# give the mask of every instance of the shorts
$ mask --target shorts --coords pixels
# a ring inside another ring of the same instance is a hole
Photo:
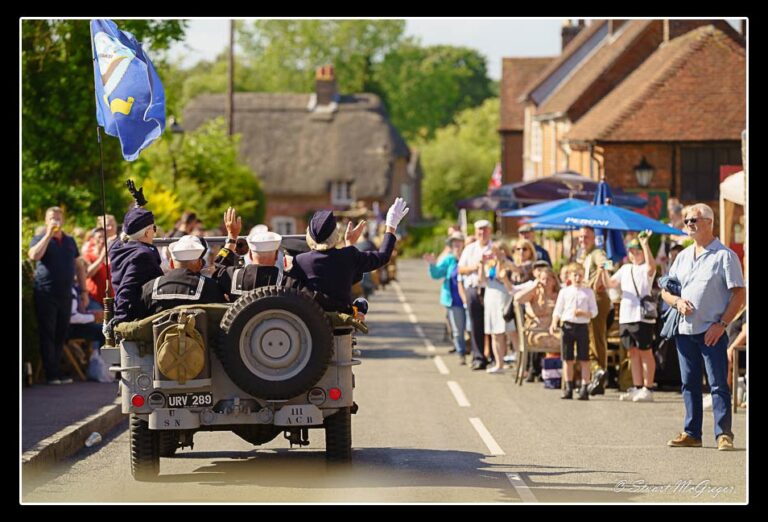
[[[589,324],[563,322],[562,326],[561,349],[561,356],[564,361],[574,361],[574,344],[576,344],[576,359],[580,361],[589,361]]]
[[[619,332],[622,346],[626,349],[633,348],[638,348],[641,350],[648,350],[652,348],[655,324],[643,322],[634,322],[632,323],[624,323],[619,325]]]

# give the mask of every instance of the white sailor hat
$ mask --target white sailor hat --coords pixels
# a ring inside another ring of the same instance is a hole
[[[477,221],[473,224],[476,229],[481,228],[491,227],[491,223],[487,220],[486,219],[482,219]]]
[[[185,235],[175,242],[170,244],[168,248],[173,259],[179,261],[191,261],[200,258],[206,249],[201,240],[197,236],[189,235]]]
[[[252,235],[263,233],[268,231],[268,229],[267,225],[262,224],[258,224],[251,228],[249,232],[249,236]]]
[[[282,239],[282,235],[272,232],[267,231],[263,232],[253,233],[248,236],[246,240],[251,250],[255,252],[266,252],[275,251],[278,249]]]

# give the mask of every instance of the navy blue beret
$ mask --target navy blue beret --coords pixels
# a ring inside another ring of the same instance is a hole
[[[151,211],[145,209],[140,207],[133,207],[126,213],[123,224],[123,230],[126,234],[131,235],[138,232],[148,226],[154,224],[154,217]]]
[[[323,210],[314,213],[309,226],[309,232],[312,239],[318,243],[322,243],[329,238],[336,228],[336,220],[331,210]]]

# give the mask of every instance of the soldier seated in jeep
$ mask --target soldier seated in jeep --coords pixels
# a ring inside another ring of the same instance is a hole
[[[225,302],[224,296],[215,281],[205,276],[200,273],[204,265],[203,257],[207,249],[203,242],[205,240],[188,234],[168,246],[171,257],[171,270],[167,273],[148,282],[143,286],[141,299],[148,316],[181,305],[219,303]]]

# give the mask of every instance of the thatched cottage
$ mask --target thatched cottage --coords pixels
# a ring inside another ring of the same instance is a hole
[[[281,93],[236,93],[234,97],[233,126],[234,132],[242,135],[241,155],[260,179],[267,197],[266,222],[270,229],[282,234],[303,233],[313,212],[320,209],[345,210],[363,203],[369,208],[375,208],[375,202],[384,213],[396,196],[403,196],[412,208],[408,219],[412,221],[419,218],[421,172],[417,153],[411,151],[394,126],[390,123],[380,98],[372,94],[338,95],[333,67],[327,66],[318,69],[316,77],[316,92],[303,94]],[[196,97],[185,107],[183,124],[188,129],[193,129],[208,120],[225,114],[226,94],[209,94]]]

